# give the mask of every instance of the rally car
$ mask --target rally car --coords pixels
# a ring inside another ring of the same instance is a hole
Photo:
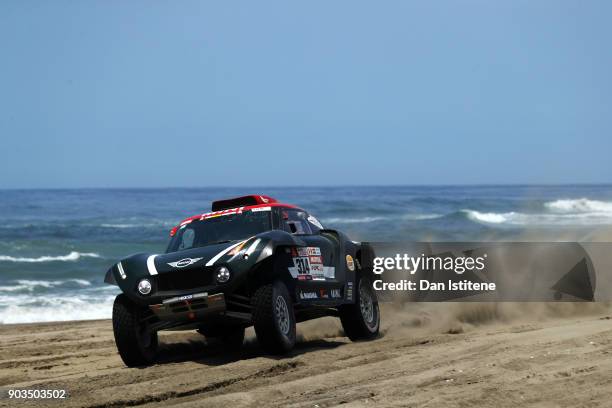
[[[115,341],[120,355],[126,366],[140,366],[152,363],[156,358],[158,342],[157,332],[161,330],[196,330],[212,341],[217,340],[224,348],[239,348],[243,344],[245,328],[253,325],[259,344],[270,353],[283,353],[292,349],[296,340],[296,323],[324,316],[336,316],[340,318],[345,334],[352,340],[373,339],[379,334],[380,316],[376,293],[372,288],[371,247],[351,240],[341,232],[324,228],[318,220],[306,211],[293,205],[283,204],[266,195],[251,195],[212,202],[212,211],[185,219],[170,231],[170,241],[164,254],[135,254],[121,260],[106,272],[105,282],[119,286],[122,292],[116,297],[113,308],[113,326]]]

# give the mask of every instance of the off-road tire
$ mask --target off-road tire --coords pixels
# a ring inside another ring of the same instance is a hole
[[[355,304],[342,305],[339,309],[339,313],[344,332],[349,339],[353,341],[374,339],[379,336],[380,320],[380,313],[376,293],[373,289],[370,280],[359,275],[355,296]],[[362,305],[362,300],[367,304],[366,296],[370,296],[369,311],[367,306]],[[362,292],[365,297],[362,299]]]
[[[257,289],[252,297],[253,313],[253,323],[258,342],[267,352],[274,354],[282,354],[287,352],[294,347],[296,339],[296,323],[292,300],[284,283],[280,281],[275,281],[274,283],[261,286]]]
[[[132,367],[149,365],[154,362],[157,353],[158,341],[157,332],[150,333],[145,331],[141,324],[139,323],[146,309],[137,305],[131,301],[123,294],[119,294],[115,299],[113,307],[113,329],[115,341],[120,357],[128,367]]]

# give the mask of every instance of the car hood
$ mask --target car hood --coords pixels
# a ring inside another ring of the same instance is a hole
[[[162,275],[183,272],[197,272],[207,268],[212,268],[222,265],[229,265],[233,271],[245,271],[272,255],[277,246],[306,246],[302,240],[283,231],[273,230],[242,240],[210,245],[186,250],[162,254],[155,254],[139,253],[127,257],[110,267],[105,276],[105,282],[111,284],[118,285],[124,293],[132,296],[139,281],[148,276]],[[241,244],[240,252],[235,255],[228,255],[231,250]]]
[[[147,268],[150,274],[162,274],[180,270],[199,269],[212,266],[235,247],[246,241],[245,240],[217,244],[164,254],[156,255],[150,255],[147,259]]]

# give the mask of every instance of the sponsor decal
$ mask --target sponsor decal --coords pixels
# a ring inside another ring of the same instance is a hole
[[[346,296],[347,300],[352,300],[353,298],[353,283],[352,281],[348,281],[347,284]]]
[[[263,196],[259,196],[261,201],[261,202],[266,203],[270,202],[269,201],[269,199]]]
[[[303,281],[309,280],[312,280],[312,276],[310,275],[304,274],[306,275],[299,275],[298,274],[297,279]]]
[[[355,270],[355,266],[354,261],[351,255],[346,255],[346,262],[347,266],[350,271],[354,271]]]
[[[291,250],[292,259],[294,266],[288,268],[292,276],[300,280],[318,280],[333,279],[335,276],[335,268],[326,266],[323,265],[323,259],[321,255],[321,251],[319,247],[293,247]],[[311,276],[308,278],[300,278],[300,276],[305,276],[307,275]]]
[[[329,298],[328,293],[326,289],[320,289],[319,292],[321,298]]]
[[[308,292],[300,291],[299,296],[300,299],[305,300],[318,299],[318,296],[316,292]]]
[[[210,218],[214,218],[216,217],[230,215],[237,214],[241,214],[243,211],[244,207],[240,207],[236,208],[228,209],[206,213],[202,214],[200,219],[202,220]]]
[[[312,263],[310,264],[311,268],[310,269],[313,274],[319,274],[323,275],[322,278],[324,278],[325,267],[321,264],[320,263],[314,264],[316,263]]]
[[[171,262],[167,264],[170,266],[176,268],[183,268],[193,264],[204,258],[201,257],[199,258],[185,258],[175,262]]]
[[[308,257],[295,257],[294,259],[293,257],[294,266],[297,268],[298,274],[309,274],[311,270],[311,265],[309,261]]]
[[[341,293],[339,289],[331,289],[330,292],[330,297],[333,298],[342,298]]]
[[[182,301],[189,300],[193,298],[193,295],[186,295],[178,297],[178,301]]]
[[[296,249],[298,256],[321,256],[321,252],[319,247],[297,247]]]
[[[271,207],[269,206],[265,206],[267,207],[260,207],[252,208],[251,210],[252,212],[256,212],[271,211]]]
[[[311,263],[315,263],[322,264],[322,258],[319,256],[310,256],[309,258],[309,262]]]

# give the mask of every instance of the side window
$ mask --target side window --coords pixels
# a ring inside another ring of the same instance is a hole
[[[312,215],[307,215],[307,219],[310,225],[311,229],[313,233],[318,234],[322,228],[323,229],[324,229],[323,225]]]
[[[307,214],[303,211],[294,210],[290,209],[282,209],[281,212],[282,224],[283,230],[293,234],[299,235],[312,234],[310,226],[307,220]]]
[[[191,228],[187,228],[183,231],[182,235],[182,239],[180,244],[178,250],[188,249],[193,247],[195,235],[195,230]]]

